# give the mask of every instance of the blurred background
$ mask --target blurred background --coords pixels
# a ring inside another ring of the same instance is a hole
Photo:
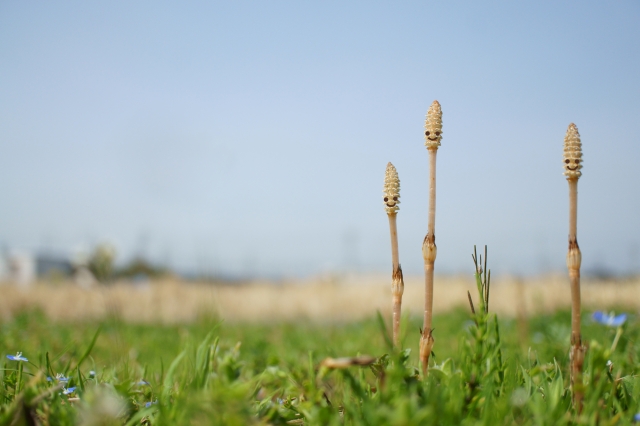
[[[585,163],[579,186],[578,232],[585,276],[629,278],[640,273],[640,173],[637,122],[640,115],[640,3],[634,1],[602,2],[363,2],[260,2],[68,1],[64,2],[0,2],[0,280],[24,283],[71,278],[84,286],[126,278],[137,280],[163,276],[212,281],[297,280],[334,274],[391,274],[388,224],[381,197],[386,162],[396,165],[402,185],[398,223],[401,264],[407,276],[422,273],[421,244],[427,229],[428,154],[423,144],[424,115],[434,98],[442,104],[444,137],[438,154],[437,273],[471,275],[473,244],[488,245],[492,273],[527,277],[564,272],[568,227],[568,186],[562,174],[563,137],[570,122],[576,123],[581,133]]]

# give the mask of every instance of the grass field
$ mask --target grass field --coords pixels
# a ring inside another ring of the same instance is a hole
[[[570,321],[569,310],[527,316],[506,314],[496,323],[494,314],[472,316],[467,306],[443,311],[434,318],[436,342],[429,375],[424,381],[419,374],[417,357],[420,320],[412,315],[403,320],[403,351],[397,353],[388,345],[388,336],[375,314],[359,312],[360,319],[328,318],[322,322],[311,314],[268,319],[257,317],[249,322],[237,317],[226,320],[220,312],[203,308],[180,317],[180,309],[194,309],[182,299],[175,300],[178,316],[162,323],[154,316],[145,314],[130,322],[122,308],[106,310],[93,319],[73,305],[83,301],[50,298],[47,302],[62,312],[66,307],[77,314],[50,319],[51,311],[24,307],[4,312],[0,330],[0,345],[4,361],[0,391],[0,424],[159,424],[320,424],[446,424],[631,424],[640,408],[639,324],[632,314],[622,327],[611,327],[593,322],[585,309],[583,335],[589,347],[585,364],[585,403],[580,415],[571,405],[572,394],[568,377]],[[154,307],[131,288],[128,297],[144,310]],[[4,357],[19,352],[29,361],[15,361]],[[322,360],[360,355],[372,356],[329,362]],[[498,291],[490,297],[499,306]],[[346,368],[329,368],[339,363]]]

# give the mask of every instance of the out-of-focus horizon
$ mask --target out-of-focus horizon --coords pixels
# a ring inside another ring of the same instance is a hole
[[[562,167],[563,136],[571,121],[581,133],[585,163],[579,186],[578,235],[585,274],[633,275],[640,273],[639,182],[640,146],[635,125],[640,114],[640,3],[629,1],[610,3],[407,2],[403,3],[197,2],[74,2],[64,4],[7,2],[0,5],[0,257],[66,259],[89,255],[105,241],[114,247],[120,270],[138,259],[185,275],[232,277],[301,277],[336,271],[389,272],[391,263],[387,219],[381,200],[386,162],[393,162],[400,176],[402,204],[398,217],[400,260],[407,275],[422,271],[421,244],[427,229],[428,156],[423,144],[424,115],[434,98],[442,104],[444,136],[438,154],[437,273],[470,272],[473,244],[488,245],[491,269],[496,273],[527,275],[564,270],[568,227],[568,190]]]

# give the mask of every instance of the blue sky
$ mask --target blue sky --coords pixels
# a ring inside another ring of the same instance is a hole
[[[472,246],[488,244],[493,273],[528,273],[563,269],[568,228],[568,189],[562,173],[562,142],[568,123],[575,122],[581,132],[585,163],[579,186],[578,240],[583,253],[583,270],[608,269],[622,273],[640,269],[639,191],[640,37],[640,2],[572,2],[79,2],[0,3],[0,244],[10,247],[71,252],[106,240],[116,245],[122,262],[138,252],[179,269],[276,276],[299,276],[337,270],[390,271],[388,225],[381,198],[385,164],[391,160],[400,174],[402,203],[398,219],[401,264],[407,273],[422,273],[421,243],[427,228],[428,155],[422,143],[425,112],[435,98],[442,104],[444,137],[438,155],[437,246],[436,272],[470,271]]]

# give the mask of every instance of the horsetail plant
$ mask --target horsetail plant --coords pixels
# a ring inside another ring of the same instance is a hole
[[[573,398],[577,411],[581,410],[583,394],[582,376],[582,370],[586,348],[582,343],[580,318],[581,312],[580,279],[581,254],[577,240],[577,184],[581,175],[582,161],[582,151],[580,135],[575,124],[571,123],[568,127],[564,140],[564,174],[569,184],[569,246],[566,260],[570,279],[572,304],[572,326],[570,360],[571,382],[573,390]]]
[[[433,291],[434,265],[437,253],[437,248],[435,242],[435,213],[436,191],[436,156],[438,148],[441,144],[442,132],[442,111],[439,103],[436,99],[428,110],[425,123],[425,145],[429,153],[429,165],[430,169],[429,182],[429,200],[428,231],[424,239],[422,248],[424,261],[425,277],[425,297],[424,320],[420,340],[420,359],[422,366],[423,375],[426,376],[428,369],[428,363],[434,342],[432,325]]]
[[[399,261],[397,229],[396,220],[400,202],[400,182],[396,168],[389,162],[386,168],[383,191],[384,196],[383,200],[389,221],[391,243],[392,259],[392,317],[393,343],[397,350],[400,348],[400,326],[402,297],[404,290],[404,284],[402,270]]]

